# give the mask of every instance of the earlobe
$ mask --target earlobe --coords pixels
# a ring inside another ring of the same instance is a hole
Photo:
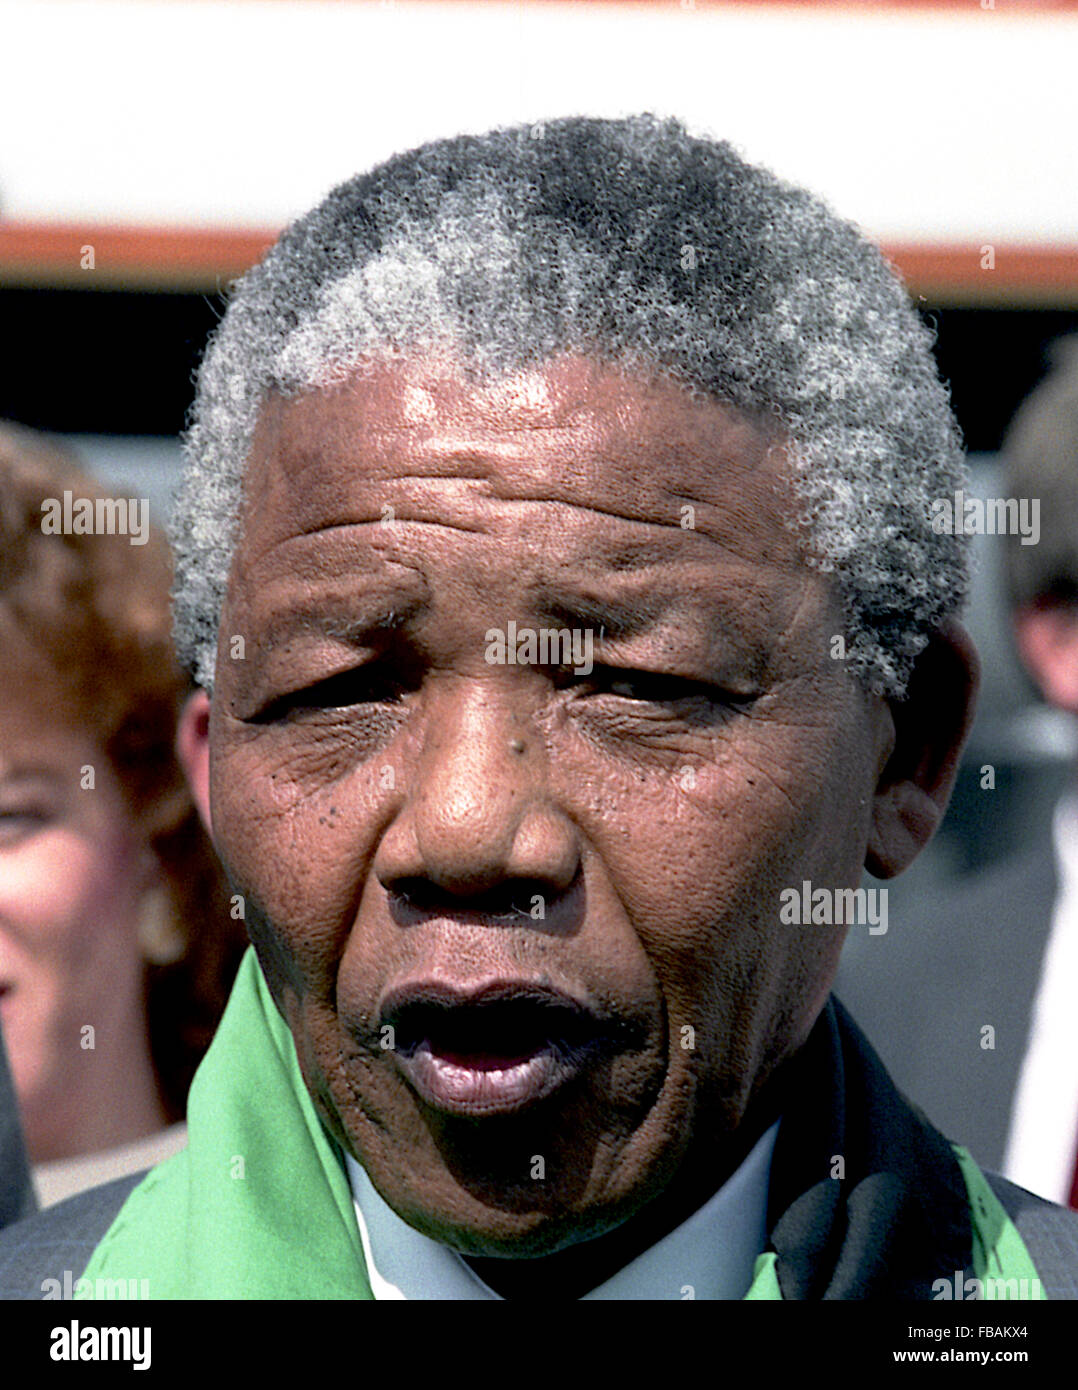
[[[934,632],[916,664],[904,699],[890,702],[895,732],[894,747],[876,787],[865,865],[875,877],[890,878],[905,870],[929,842],[943,818],[954,786],[962,751],[973,720],[980,673],[979,657],[967,630],[957,619],[948,619]]]
[[[210,700],[205,691],[197,690],[189,696],[185,703],[178,722],[175,745],[177,757],[183,769],[194,800],[207,833],[213,836],[209,791],[209,744]]]

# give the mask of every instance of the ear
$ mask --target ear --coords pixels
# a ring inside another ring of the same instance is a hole
[[[204,690],[197,690],[189,696],[184,705],[178,722],[175,745],[178,759],[183,768],[194,800],[207,833],[213,836],[209,792],[209,743],[210,699]]]
[[[1016,641],[1023,661],[1047,701],[1065,711],[1078,714],[1078,604],[1059,602],[1027,605],[1017,611],[1014,621]]]
[[[952,792],[962,749],[973,721],[981,667],[973,642],[962,623],[949,618],[934,632],[915,664],[904,699],[888,701],[895,743],[877,784],[865,864],[869,872],[880,878],[891,878],[906,869],[930,840],[942,819]]]

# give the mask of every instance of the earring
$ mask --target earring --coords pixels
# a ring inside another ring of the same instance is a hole
[[[162,887],[153,887],[146,890],[141,900],[138,935],[141,952],[145,960],[153,964],[166,965],[178,960],[185,954],[186,942],[178,926],[170,897]]]

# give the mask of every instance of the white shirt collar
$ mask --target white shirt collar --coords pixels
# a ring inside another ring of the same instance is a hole
[[[1078,1113],[1078,1054],[1073,1045],[1074,981],[1078,974],[1078,795],[1070,791],[1055,806],[1052,837],[1057,877],[1057,891],[1030,1020],[1028,1037],[1011,1112],[1002,1172],[1008,1179],[1046,1199],[1066,1205],[1075,1168],[1075,1117]],[[1014,925],[1019,932],[1026,924],[1020,919]]]
[[[767,1198],[771,1161],[779,1125],[777,1121],[759,1140],[738,1169],[716,1193],[687,1220],[583,1298],[595,1300],[742,1299],[752,1281],[756,1258],[765,1247]],[[401,1219],[379,1195],[362,1167],[349,1155],[345,1158],[370,1285],[376,1300],[501,1300],[454,1250],[418,1232]]]
[[[1060,878],[1061,896],[1078,897],[1078,792],[1070,792],[1057,803],[1053,817],[1053,839],[1057,868]]]

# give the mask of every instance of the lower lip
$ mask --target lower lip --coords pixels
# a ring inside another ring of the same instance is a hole
[[[579,1074],[585,1062],[579,1048],[570,1052],[554,1043],[524,1058],[450,1058],[433,1052],[425,1041],[409,1055],[393,1054],[396,1063],[419,1096],[432,1107],[446,1114],[476,1118],[518,1112],[547,1098]]]

